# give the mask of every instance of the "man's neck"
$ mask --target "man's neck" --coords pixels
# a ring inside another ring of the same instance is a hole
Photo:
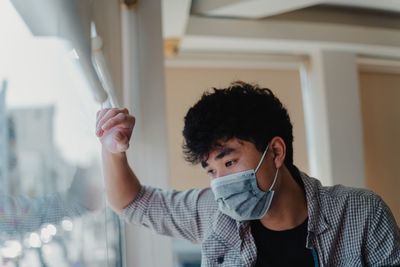
[[[286,167],[282,165],[277,182],[273,200],[269,211],[260,221],[265,227],[271,230],[280,231],[292,229],[304,222],[308,215],[306,199],[304,191],[301,186],[297,183],[292,175]]]

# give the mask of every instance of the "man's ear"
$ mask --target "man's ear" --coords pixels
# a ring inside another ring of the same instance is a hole
[[[286,155],[286,145],[284,141],[281,137],[277,136],[272,139],[270,144],[272,149],[271,150],[273,154],[274,162],[276,168],[280,168],[284,163]]]

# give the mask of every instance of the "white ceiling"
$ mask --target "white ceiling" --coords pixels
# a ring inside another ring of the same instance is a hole
[[[183,36],[185,32],[188,20],[190,13],[191,4],[192,0],[162,0],[162,11],[163,33],[165,38],[179,38]]]
[[[214,0],[194,0],[192,10],[195,13],[210,16],[236,17],[241,18],[252,18],[250,19],[264,18],[269,16],[276,15],[315,5],[329,5],[364,8],[396,12],[400,12],[400,0],[278,0],[222,0],[218,1]]]
[[[165,38],[180,38],[184,36],[188,21],[191,14],[199,14],[212,17],[221,17],[253,19],[265,18],[269,16],[277,15],[288,12],[316,5],[327,5],[366,8],[374,10],[378,10],[394,12],[400,12],[400,0],[162,0],[163,26],[164,34]]]
[[[289,21],[272,19],[268,20],[261,19],[286,13],[309,7],[324,5],[328,6],[347,7],[392,12],[389,17],[382,13],[370,19],[371,24],[375,23],[382,15],[382,20],[390,17],[390,24],[397,23],[396,13],[400,14],[400,0],[163,0],[163,20],[164,38],[175,38],[179,41],[180,51],[213,51],[230,52],[234,51],[268,53],[286,53],[290,51],[294,54],[301,54],[308,49],[318,47],[335,48],[359,53],[400,56],[400,37],[398,28],[379,25],[368,27],[363,25],[329,22],[331,23],[319,23],[315,21]],[[354,16],[353,22],[360,17]]]

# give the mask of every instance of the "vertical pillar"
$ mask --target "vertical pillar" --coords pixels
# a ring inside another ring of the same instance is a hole
[[[7,109],[6,104],[6,100],[7,82],[3,81],[0,85],[0,194],[2,193],[4,194],[9,193],[9,152],[8,154],[9,148],[9,135]]]
[[[167,140],[165,88],[163,46],[161,18],[161,0],[147,1],[138,1],[134,7],[129,9],[123,6],[121,11],[123,62],[123,81],[125,105],[134,115],[137,121],[128,155],[130,164],[143,184],[148,184],[166,189],[168,185]],[[126,266],[169,267],[173,265],[172,243],[170,238],[160,236],[150,232],[143,227],[132,225],[126,225],[125,231],[126,247]]]
[[[311,174],[321,180],[324,185],[341,184],[350,186],[361,187],[365,186],[364,180],[365,172],[364,168],[361,111],[358,80],[358,72],[355,54],[346,52],[317,50],[311,53],[309,65],[302,70],[302,78],[304,82],[303,95],[309,152]]]

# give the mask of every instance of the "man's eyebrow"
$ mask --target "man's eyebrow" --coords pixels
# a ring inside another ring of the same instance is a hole
[[[221,159],[226,156],[233,153],[233,152],[237,152],[236,151],[234,148],[224,147],[225,148],[221,149],[220,153],[214,158],[216,160]]]
[[[235,152],[236,152],[236,149],[227,147],[225,147],[221,149],[219,153],[214,159],[214,160],[218,160],[221,159],[226,156]],[[205,161],[201,161],[201,166],[204,168],[208,167],[208,163]]]

